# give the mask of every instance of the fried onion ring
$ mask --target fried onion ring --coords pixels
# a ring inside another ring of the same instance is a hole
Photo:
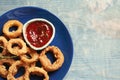
[[[28,75],[25,75],[28,77],[24,80],[31,80],[29,78],[30,74],[33,74],[40,76],[44,76],[44,79],[42,80],[49,80],[49,78],[48,73],[42,68],[36,67],[32,67],[28,69],[29,73]]]
[[[10,39],[8,42],[7,48],[8,50],[11,54],[19,56],[19,55],[24,54],[27,52],[27,48],[26,43],[21,39],[17,38],[15,39]],[[20,49],[13,48],[15,47],[13,46],[17,47],[16,46],[20,47]]]
[[[26,63],[32,63],[36,61],[37,61],[38,57],[38,55],[36,51],[30,48],[27,48],[27,53],[23,55],[20,55],[21,60],[25,62]]]
[[[64,61],[64,57],[63,54],[59,48],[55,46],[49,46],[43,50],[40,55],[39,59],[41,63],[41,64],[46,71],[49,72],[54,71],[60,68],[62,65]],[[51,62],[47,57],[45,54],[49,51],[53,53],[55,58],[57,59],[55,60],[57,61],[53,62],[53,65]]]
[[[17,20],[10,20],[6,22],[3,27],[3,32],[7,37],[11,38],[15,38],[21,35],[22,31],[23,24],[19,21]],[[17,27],[17,30],[13,31],[10,31],[11,26],[12,27]]]
[[[29,66],[28,66],[21,61],[15,61],[17,62],[13,63],[9,69],[8,76],[7,75],[7,80],[25,80],[26,78],[26,76],[24,76],[29,74],[28,70]],[[17,75],[17,72],[20,67],[24,67],[25,69],[25,73],[21,76],[17,78],[13,77],[15,76],[16,73]]]
[[[15,61],[12,59],[3,59],[1,60],[0,61],[0,74],[3,78],[7,78],[8,72],[7,66],[9,68]]]
[[[6,39],[4,36],[0,36],[0,46],[3,48],[1,53],[3,54],[1,55],[5,55],[7,50],[6,51],[8,41]]]

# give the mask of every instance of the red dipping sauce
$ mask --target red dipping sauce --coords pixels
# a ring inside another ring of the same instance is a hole
[[[53,30],[50,24],[44,21],[36,21],[29,23],[26,29],[26,37],[28,40],[30,44],[36,47],[41,47],[47,43],[49,41],[53,34]]]

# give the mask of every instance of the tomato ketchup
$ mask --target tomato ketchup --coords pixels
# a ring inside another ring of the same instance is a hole
[[[44,21],[35,21],[30,23],[29,23],[26,29],[26,37],[30,43],[32,45],[36,47],[40,47],[44,45],[49,41],[52,36],[53,32],[53,30],[50,24]]]

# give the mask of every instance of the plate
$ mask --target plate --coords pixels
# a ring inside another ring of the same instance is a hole
[[[2,34],[2,27],[6,21],[13,19],[14,19],[18,20],[24,24],[26,22],[31,19],[36,18],[43,18],[48,20],[55,26],[56,32],[54,40],[52,41],[50,45],[54,45],[59,47],[63,53],[63,54],[65,58],[65,60],[62,66],[59,70],[52,72],[49,73],[50,79],[51,80],[62,80],[64,78],[68,71],[70,67],[72,61],[73,53],[73,47],[72,40],[69,33],[67,29],[61,20],[55,16],[55,15],[50,12],[46,10],[41,8],[28,6],[29,7],[22,7],[13,9],[7,12],[1,16],[0,17],[0,34]],[[35,77],[36,78],[32,78],[32,80],[34,79],[35,80],[40,80],[39,78]],[[0,80],[6,80],[4,79],[0,77]]]

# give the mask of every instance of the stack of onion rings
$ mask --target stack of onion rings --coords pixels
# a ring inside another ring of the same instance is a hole
[[[13,59],[15,58],[7,59],[0,59],[0,76],[4,78],[7,78],[7,80],[30,80],[30,75],[33,74],[40,76],[44,76],[44,80],[49,80],[49,76],[48,73],[59,69],[62,65],[64,61],[64,56],[61,50],[56,46],[49,46],[44,49],[39,53],[36,51],[30,48],[28,44],[27,46],[26,43],[24,40],[23,36],[21,35],[22,33],[22,28],[23,24],[20,21],[16,20],[10,20],[6,22],[3,27],[3,36],[0,36],[0,46],[4,48],[3,49],[2,52],[1,52],[3,56],[9,56],[13,55],[21,59]],[[25,69],[25,73],[21,76],[17,78],[15,78],[16,73],[17,75],[18,70],[21,66],[22,67]],[[56,60],[52,63],[48,57],[46,55],[49,51],[53,53],[54,57]],[[11,31],[8,30],[12,27],[14,27],[12,26],[17,27],[17,30],[11,32]],[[7,64],[9,67],[10,68],[6,69],[6,66],[3,64]],[[40,66],[36,65],[38,62],[39,60]]]

